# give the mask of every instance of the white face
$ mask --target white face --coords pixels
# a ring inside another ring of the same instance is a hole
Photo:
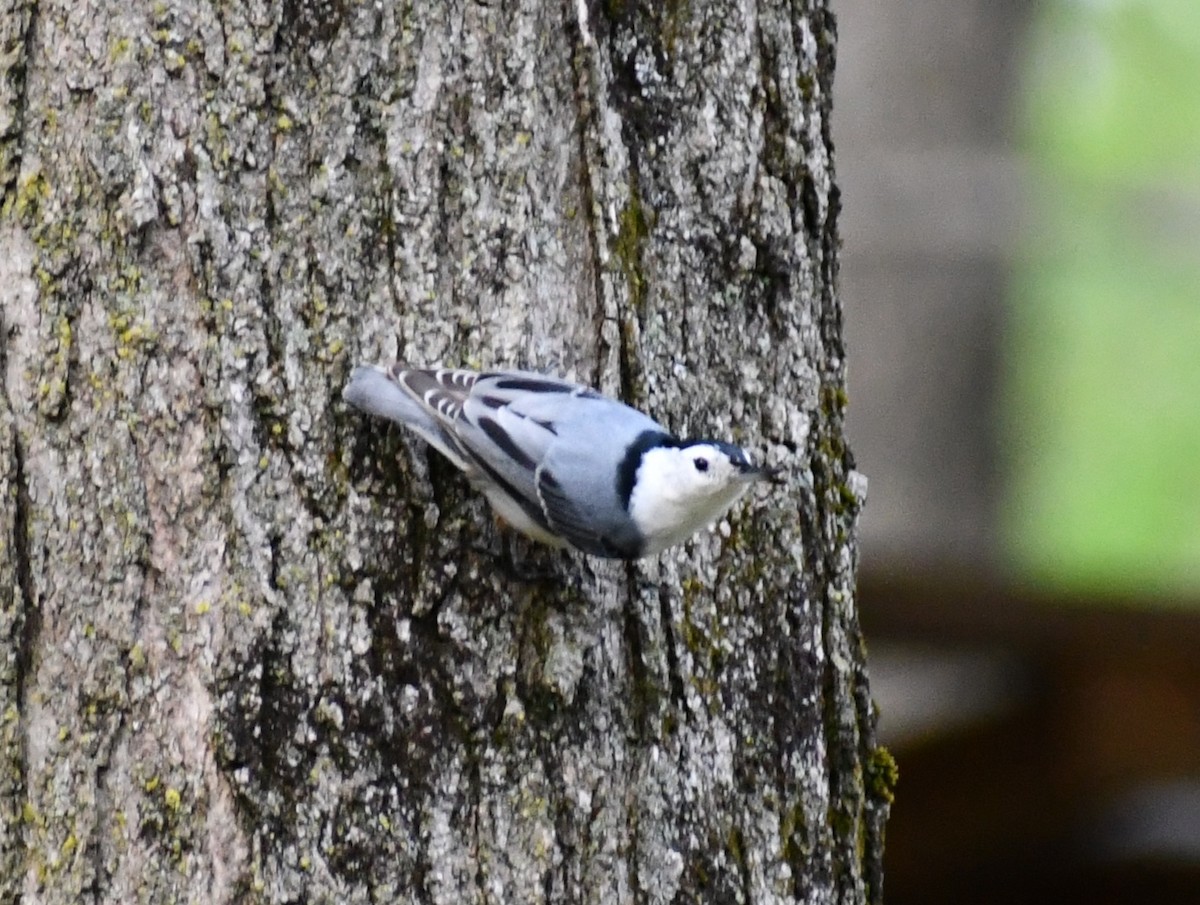
[[[700,443],[682,447],[665,447],[649,449],[644,455],[630,503],[630,513],[646,540],[649,554],[683,541],[721,516],[745,491],[760,474],[732,460],[725,450],[713,445]],[[742,462],[749,462],[743,453]]]
[[[741,486],[748,483],[743,473],[723,450],[707,444],[697,444],[692,446],[671,450],[676,461],[672,466],[670,475],[674,480],[678,492],[682,497],[700,499],[722,494],[733,484]]]

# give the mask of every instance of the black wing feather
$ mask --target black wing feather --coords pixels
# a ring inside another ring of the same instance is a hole
[[[537,465],[521,447],[513,441],[507,431],[493,419],[488,417],[481,417],[476,420],[478,425],[491,440],[512,460],[522,467],[530,471],[534,471]]]

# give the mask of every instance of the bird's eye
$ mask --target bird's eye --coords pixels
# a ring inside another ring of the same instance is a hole
[[[694,465],[697,471],[702,472],[707,472],[709,465],[708,460],[702,457],[694,458]]]

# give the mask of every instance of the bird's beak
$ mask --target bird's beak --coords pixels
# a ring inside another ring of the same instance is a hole
[[[747,481],[754,481],[765,480],[775,484],[784,484],[783,469],[776,467],[769,467],[746,463],[740,467],[741,477]]]

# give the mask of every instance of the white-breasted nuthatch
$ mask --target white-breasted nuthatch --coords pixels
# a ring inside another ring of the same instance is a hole
[[[398,363],[386,368],[357,367],[342,397],[359,410],[405,424],[447,457],[485,494],[500,517],[534,539],[557,547],[569,546],[596,556],[631,559],[654,555],[713,523],[757,480],[779,481],[779,470],[754,464],[743,449],[722,441],[677,439],[647,415],[581,385],[531,372],[409,368]]]

